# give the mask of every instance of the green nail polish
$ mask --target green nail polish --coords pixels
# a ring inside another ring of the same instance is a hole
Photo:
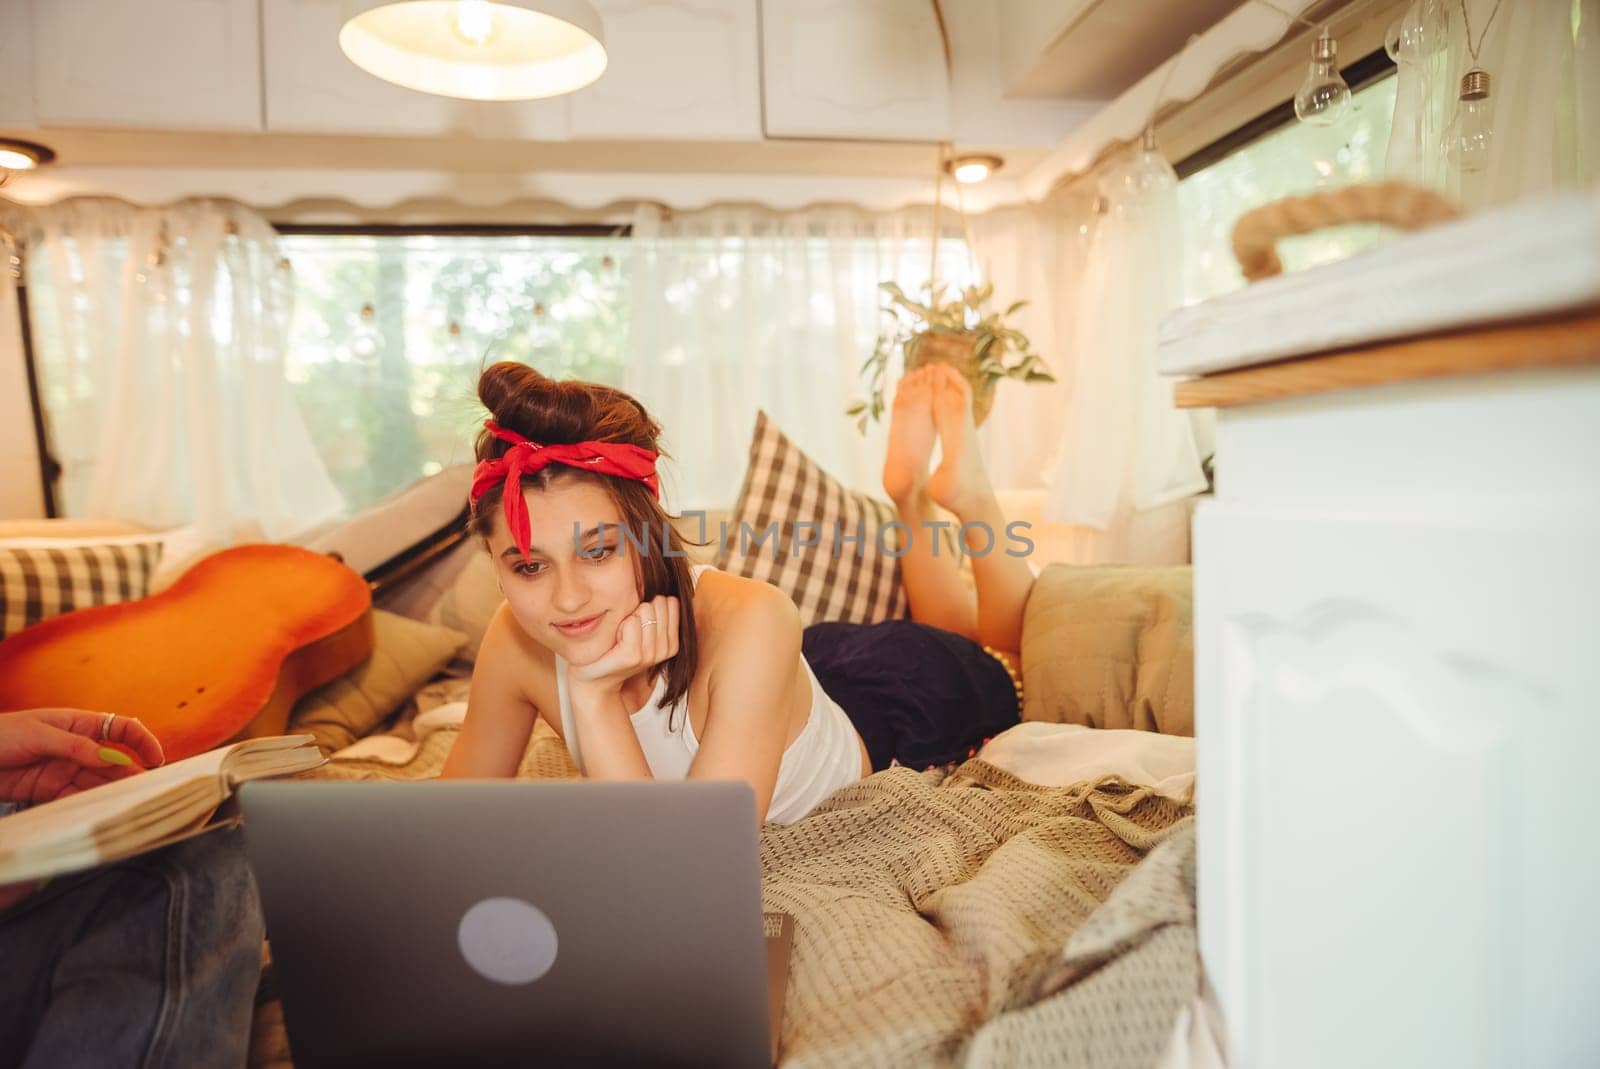
[[[117,750],[107,747],[101,747],[98,752],[98,756],[104,761],[111,764],[122,766],[131,766],[132,761],[127,755]]]

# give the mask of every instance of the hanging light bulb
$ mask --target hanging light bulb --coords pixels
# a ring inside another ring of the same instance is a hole
[[[1330,126],[1339,122],[1349,111],[1351,90],[1339,72],[1336,64],[1337,42],[1325,26],[1313,43],[1312,59],[1305,79],[1294,97],[1294,110],[1299,121],[1318,126]]]
[[[1147,127],[1137,152],[1123,157],[1104,173],[1096,186],[1105,210],[1118,216],[1139,212],[1150,206],[1152,196],[1176,187],[1178,180],[1175,172],[1157,146],[1154,130]]]
[[[487,45],[495,35],[498,28],[492,4],[485,0],[457,0],[452,13],[452,29],[461,40],[473,46]]]
[[[1385,30],[1384,47],[1387,57],[1398,66],[1409,62],[1403,40],[1406,20],[1412,9],[1408,8],[1393,19]]]
[[[1461,81],[1457,109],[1446,131],[1445,145],[1448,162],[1464,177],[1480,175],[1486,168],[1493,141],[1492,112],[1490,97],[1491,81],[1489,73],[1481,68],[1475,68],[1466,72]]]
[[[1142,139],[1140,149],[1128,167],[1126,184],[1129,191],[1139,196],[1145,196],[1177,186],[1176,173],[1158,147],[1154,129],[1147,126]]]
[[[1385,35],[1385,50],[1388,57],[1398,65],[1420,63],[1444,49],[1448,27],[1446,10],[1440,0],[1416,0],[1391,23]]]

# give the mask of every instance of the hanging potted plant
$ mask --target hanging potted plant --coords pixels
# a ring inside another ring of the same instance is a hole
[[[1007,378],[1030,382],[1055,382],[1027,337],[1004,322],[1028,303],[1016,301],[1003,312],[986,312],[993,284],[966,287],[954,300],[944,301],[946,286],[933,284],[924,287],[925,301],[912,300],[893,281],[880,284],[889,299],[883,311],[893,319],[888,329],[879,336],[875,349],[862,366],[868,396],[847,408],[845,415],[857,417],[858,429],[864,434],[869,420],[882,417],[885,406],[882,388],[894,353],[902,354],[904,373],[929,363],[946,362],[962,373],[972,387],[974,423],[982,424],[992,408],[996,383]]]

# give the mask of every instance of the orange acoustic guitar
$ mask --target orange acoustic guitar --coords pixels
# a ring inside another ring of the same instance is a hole
[[[37,707],[74,707],[140,718],[159,738],[170,762],[240,739],[284,733],[291,708],[304,693],[342,674],[371,655],[373,643],[370,590],[360,575],[336,559],[293,546],[262,544],[236,547],[205,557],[164,592],[140,600],[79,610],[38,623],[0,642],[0,711]]]

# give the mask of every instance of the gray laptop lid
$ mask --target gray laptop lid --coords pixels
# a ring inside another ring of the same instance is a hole
[[[294,1060],[298,1067],[369,1064],[769,1065],[768,1014],[754,795],[744,782],[556,783],[454,781],[409,783],[257,781],[240,789],[249,858],[257,876]]]

